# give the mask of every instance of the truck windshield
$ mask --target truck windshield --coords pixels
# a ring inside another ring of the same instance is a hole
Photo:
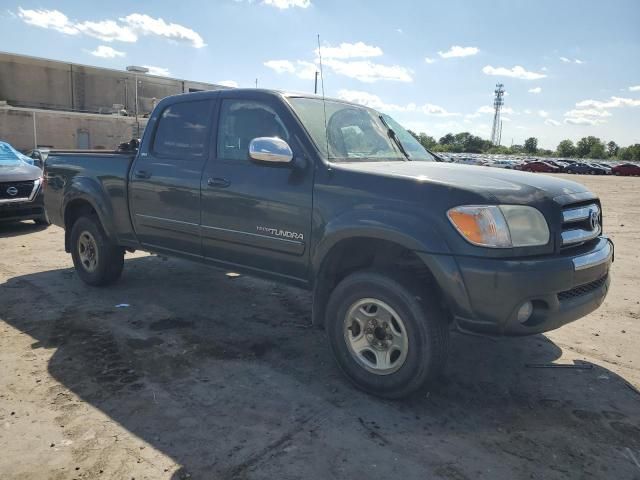
[[[328,160],[337,162],[344,161],[406,161],[407,158],[390,134],[389,129],[391,129],[411,160],[432,160],[433,158],[409,133],[390,117],[381,114],[369,108],[331,100],[324,102],[320,98],[294,97],[289,99],[290,103],[320,151]],[[326,109],[326,129],[325,126],[325,107]]]

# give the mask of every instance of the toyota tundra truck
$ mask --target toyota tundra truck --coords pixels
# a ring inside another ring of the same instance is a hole
[[[78,277],[91,286],[109,285],[121,276],[126,251],[143,250],[165,256],[176,256],[312,290],[312,322],[325,330],[338,366],[359,389],[388,398],[404,397],[435,379],[446,363],[451,329],[490,335],[531,335],[551,330],[589,314],[603,302],[609,287],[614,244],[604,236],[600,198],[578,183],[544,175],[439,162],[391,117],[361,105],[315,96],[256,89],[231,89],[171,96],[162,100],[153,111],[138,147],[129,152],[85,153],[51,153],[44,169],[45,206],[51,221],[65,229],[65,250],[71,254]]]

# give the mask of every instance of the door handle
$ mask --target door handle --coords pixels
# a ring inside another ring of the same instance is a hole
[[[230,181],[224,178],[216,177],[214,178],[209,178],[207,181],[207,185],[211,187],[218,188],[225,188],[229,186],[230,186]]]
[[[151,177],[151,172],[143,170],[137,170],[133,173],[136,178],[143,179],[147,179]]]

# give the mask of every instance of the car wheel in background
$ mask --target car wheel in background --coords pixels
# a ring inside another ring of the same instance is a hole
[[[106,235],[98,219],[95,215],[81,217],[72,225],[70,242],[72,258],[78,276],[86,283],[93,286],[101,286],[111,284],[119,278],[123,269],[124,257],[124,249],[113,243]]]

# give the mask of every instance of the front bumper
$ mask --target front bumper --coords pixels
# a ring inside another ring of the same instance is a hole
[[[472,257],[456,257],[457,272],[449,272],[445,280],[453,281],[453,295],[447,295],[449,306],[459,328],[478,333],[505,335],[529,335],[551,330],[578,319],[597,309],[603,302],[610,284],[609,269],[614,257],[614,245],[607,237],[601,237],[586,249],[574,249],[559,256],[536,259],[514,260],[487,259]],[[530,318],[522,324],[517,318],[518,309],[528,300],[533,303],[533,312]]]
[[[0,222],[11,221],[16,221],[33,219],[37,219],[45,217],[45,211],[42,191],[40,191],[32,201],[17,202],[9,203],[0,203]]]

